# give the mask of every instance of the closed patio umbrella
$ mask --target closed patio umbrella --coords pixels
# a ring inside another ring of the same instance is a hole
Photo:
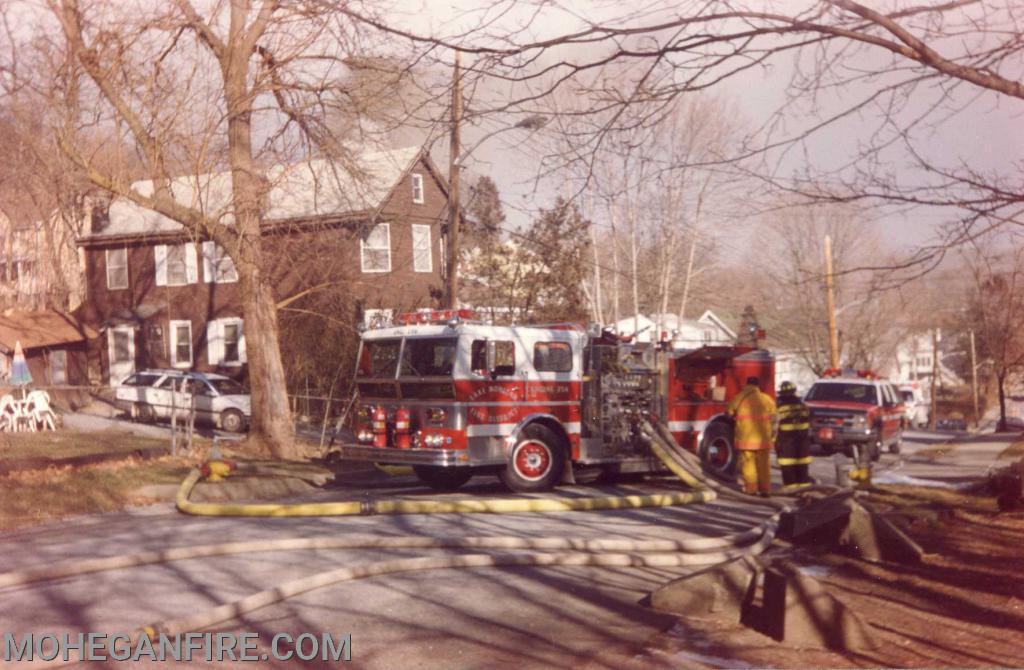
[[[28,367],[20,340],[16,341],[12,364],[10,381],[14,385],[23,387],[32,383],[33,379]]]

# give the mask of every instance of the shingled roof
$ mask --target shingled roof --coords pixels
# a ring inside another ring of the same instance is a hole
[[[370,212],[381,207],[396,185],[422,153],[421,147],[408,147],[385,151],[367,152],[352,160],[350,167],[325,159],[310,160],[295,164],[271,166],[265,173],[270,186],[264,221],[270,223]],[[179,203],[197,209],[225,224],[233,222],[231,180],[230,171],[178,177],[170,181],[170,191]],[[103,227],[83,237],[81,241],[99,241],[105,238],[178,234],[184,231],[181,223],[120,197],[110,204],[108,220]],[[133,183],[133,188],[143,196],[154,192],[154,181],[148,180]]]
[[[66,314],[55,310],[30,311],[19,311],[9,310],[0,314],[0,351],[8,354],[14,351],[16,342],[20,341],[23,348],[27,349],[79,342],[97,337],[98,332]]]

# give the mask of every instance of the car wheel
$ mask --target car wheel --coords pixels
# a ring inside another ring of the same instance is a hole
[[[156,417],[152,406],[146,403],[139,402],[132,405],[131,417],[133,420],[141,423],[152,423]]]
[[[238,433],[243,431],[245,424],[244,416],[237,410],[233,409],[229,409],[222,412],[220,423],[222,429],[228,432]]]
[[[417,478],[429,488],[440,491],[452,491],[456,490],[466,483],[473,475],[472,469],[467,467],[453,468],[426,466],[413,466],[413,470]]]
[[[732,426],[724,422],[716,422],[709,425],[703,436],[700,453],[702,462],[707,470],[714,476],[731,479],[736,474],[737,456],[734,441],[734,430]]]
[[[499,474],[503,482],[510,490],[518,492],[532,492],[549,490],[560,480],[566,461],[566,452],[557,436],[550,429],[534,423],[523,430],[517,442],[510,451],[506,468]]]

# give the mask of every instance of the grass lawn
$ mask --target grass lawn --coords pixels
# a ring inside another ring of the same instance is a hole
[[[59,430],[59,431],[31,433],[0,433],[0,459],[16,459],[38,457],[53,459],[101,453],[130,453],[140,449],[165,446],[169,446],[169,439],[163,439],[135,436],[122,432],[108,431],[78,432]]]
[[[156,502],[135,497],[134,491],[146,484],[174,484],[180,482],[195,464],[195,459],[165,457],[159,459],[143,461],[134,458],[77,468],[69,467],[13,473],[0,478],[0,530],[7,530],[77,515],[115,511],[130,505]]]
[[[12,472],[6,475],[0,475],[0,530],[6,530],[76,515],[114,511],[131,505],[151,503],[156,500],[139,498],[134,492],[147,484],[178,484],[192,468],[204,460],[209,448],[209,441],[201,440],[189,455],[169,456],[143,460],[131,455],[139,449],[167,446],[168,440],[108,431],[84,432],[57,431],[41,433],[0,434],[0,460],[37,457],[56,458],[103,453],[123,454],[124,458],[83,466],[57,466]]]

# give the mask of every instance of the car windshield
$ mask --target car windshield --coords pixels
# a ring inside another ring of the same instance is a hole
[[[877,397],[875,387],[867,384],[842,383],[831,382],[827,383],[815,383],[805,398],[812,401],[842,401],[868,404],[872,405],[877,404]]]
[[[904,401],[911,402],[915,399],[912,391],[901,391],[900,393],[901,397]]]
[[[248,394],[248,390],[234,380],[230,379],[207,379],[207,381],[220,395],[243,395]]]
[[[401,362],[400,375],[404,376],[427,377],[452,375],[456,351],[457,338],[451,337],[443,338],[410,338],[406,340]]]
[[[382,377],[389,378],[394,378],[396,371],[401,341],[400,339],[389,339],[385,340],[367,340],[362,343],[357,370],[357,377],[376,378]]]

